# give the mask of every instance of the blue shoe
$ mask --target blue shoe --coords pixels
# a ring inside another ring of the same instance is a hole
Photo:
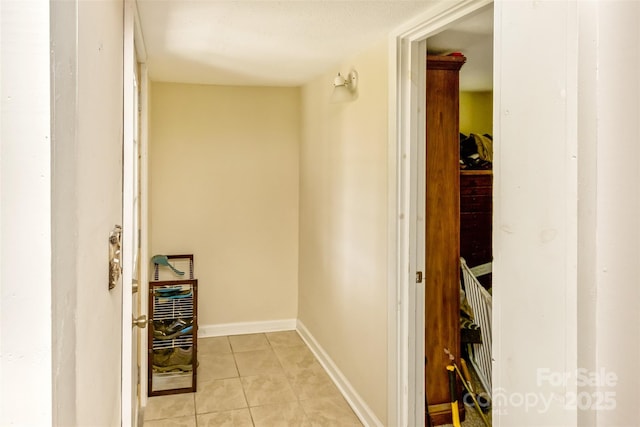
[[[181,286],[176,287],[160,288],[154,289],[154,293],[155,297],[160,298],[165,298],[169,299],[178,298],[184,298],[192,296],[192,290],[189,288],[184,288]]]

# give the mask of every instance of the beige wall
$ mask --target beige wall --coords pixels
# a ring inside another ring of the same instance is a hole
[[[495,286],[495,384],[505,393],[537,393],[553,399],[552,411],[507,407],[497,421],[502,425],[634,425],[638,417],[639,304],[636,263],[640,256],[638,129],[634,118],[638,116],[638,4],[618,1],[612,10],[591,2],[499,2],[496,17],[498,79],[504,91],[496,96],[497,110],[505,121],[496,125],[497,156],[496,231],[500,250],[496,255]],[[106,239],[118,204],[113,189],[120,185],[113,164],[118,165],[118,152],[111,144],[120,126],[116,108],[118,67],[117,2],[110,2],[109,12],[80,16],[87,20],[78,31],[72,21],[63,37],[52,27],[56,57],[63,41],[83,35],[79,55],[53,59],[57,68],[54,91],[52,145],[46,139],[49,75],[48,4],[38,3],[37,9],[24,8],[4,21],[13,2],[2,2],[2,43],[15,43],[2,54],[4,96],[15,90],[16,97],[3,96],[2,157],[2,249],[3,281],[2,320],[22,316],[19,330],[29,330],[29,340],[16,333],[15,322],[2,322],[2,350],[10,349],[14,358],[2,357],[0,424],[47,425],[62,403],[69,418],[54,415],[54,425],[114,425],[115,386],[105,392],[104,381],[116,382],[118,344],[111,335],[120,327],[106,328],[109,303],[104,287]],[[301,158],[307,169],[302,175],[308,197],[301,201],[301,247],[306,255],[301,261],[300,315],[384,422],[381,398],[385,392],[381,346],[384,341],[381,296],[379,252],[386,243],[371,212],[353,205],[380,207],[370,186],[385,188],[374,168],[385,169],[379,131],[371,139],[370,130],[386,127],[385,102],[370,102],[374,92],[383,98],[387,85],[371,69],[368,58],[383,61],[383,49],[353,60],[360,71],[363,89],[376,79],[374,88],[354,103],[328,110],[326,76],[305,87],[306,141]],[[536,384],[536,368],[547,367],[558,373],[572,373],[577,365],[618,373],[615,410],[588,408],[580,412],[563,407],[568,387],[545,387]],[[346,229],[361,236],[363,227],[372,232],[363,241],[377,245],[355,244],[354,236],[337,232],[346,219],[352,221]],[[105,128],[89,122],[74,130],[76,107],[82,110],[77,119],[109,118]],[[53,249],[48,249],[48,200],[70,203],[51,207]],[[75,391],[54,389],[52,401],[50,381],[71,383],[81,398],[75,403]],[[350,268],[340,268],[338,252],[356,246],[359,252],[349,251]],[[577,81],[580,76],[578,103],[573,85],[565,92],[558,76],[568,76],[568,83]],[[580,23],[579,67],[575,68],[575,26]],[[52,283],[48,283],[48,262],[31,263],[37,257],[47,258],[52,251]],[[77,59],[84,75],[76,96]],[[52,155],[52,195],[48,187],[48,161]],[[58,280],[57,273],[69,271],[69,286]],[[363,164],[352,162],[354,144]],[[55,299],[52,318],[48,312],[50,294]],[[58,128],[60,112],[69,134]],[[577,145],[579,172],[574,171]],[[77,405],[83,416],[74,420]],[[60,104],[62,98],[71,98],[69,105]],[[618,58],[630,59],[620,68]],[[16,269],[20,262],[28,262],[28,267]],[[77,357],[79,377],[73,375]],[[112,29],[103,34],[100,23]],[[59,135],[75,139],[61,142]],[[321,198],[332,204],[323,208]],[[52,345],[53,363],[48,362]],[[71,221],[82,216],[82,224]]]
[[[493,134],[493,91],[477,91],[475,92],[460,92],[460,132],[469,135],[470,133],[481,134]]]
[[[212,325],[297,318],[298,220],[298,174],[300,90],[296,88],[230,87],[161,83],[152,84],[149,152],[150,218],[150,254],[170,254],[193,253],[195,258],[195,273],[199,283],[199,325]]]
[[[316,339],[379,419],[386,425],[387,399],[387,286],[386,281],[387,207],[388,53],[387,44],[382,42],[303,87],[303,139],[300,158],[300,234],[299,319]],[[333,104],[329,102],[333,78],[338,71],[347,72],[352,65],[359,72],[359,99],[349,103]]]

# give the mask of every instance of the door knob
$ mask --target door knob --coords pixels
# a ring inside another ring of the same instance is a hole
[[[134,327],[136,326],[142,329],[146,327],[148,322],[146,315],[141,315],[137,318],[133,317],[132,322]]]

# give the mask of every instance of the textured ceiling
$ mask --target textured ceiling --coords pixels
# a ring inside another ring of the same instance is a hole
[[[290,0],[286,1],[254,0],[137,0],[142,32],[144,38],[150,75],[153,80],[205,84],[295,86],[303,84],[354,55],[374,42],[385,40],[390,31],[407,21],[425,12],[435,2],[431,1],[387,0],[355,0],[347,1],[325,0]]]

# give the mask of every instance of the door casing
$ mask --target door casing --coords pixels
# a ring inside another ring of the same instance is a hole
[[[146,371],[146,352],[141,350],[147,347],[146,333],[139,333],[140,329],[132,327],[132,319],[146,314],[148,267],[147,263],[146,224],[147,213],[146,204],[146,164],[148,82],[147,69],[144,64],[146,57],[135,0],[125,0],[124,5],[123,82],[123,210],[122,283],[123,287],[122,300],[122,344],[121,425],[142,425],[142,413],[140,409],[146,405],[146,381],[140,381]],[[138,285],[138,290],[134,295],[133,288],[134,278]],[[137,252],[138,272],[134,265]]]
[[[425,123],[424,106],[426,102],[426,39],[442,31],[450,25],[481,11],[492,4],[493,0],[471,0],[458,3],[444,2],[436,4],[431,10],[390,35],[390,58],[397,58],[390,70],[390,106],[388,187],[389,191],[389,209],[388,310],[389,314],[388,337],[389,342],[388,367],[388,421],[390,425],[409,426],[424,425],[424,288],[422,283],[416,283],[416,272],[424,272],[425,219]]]

